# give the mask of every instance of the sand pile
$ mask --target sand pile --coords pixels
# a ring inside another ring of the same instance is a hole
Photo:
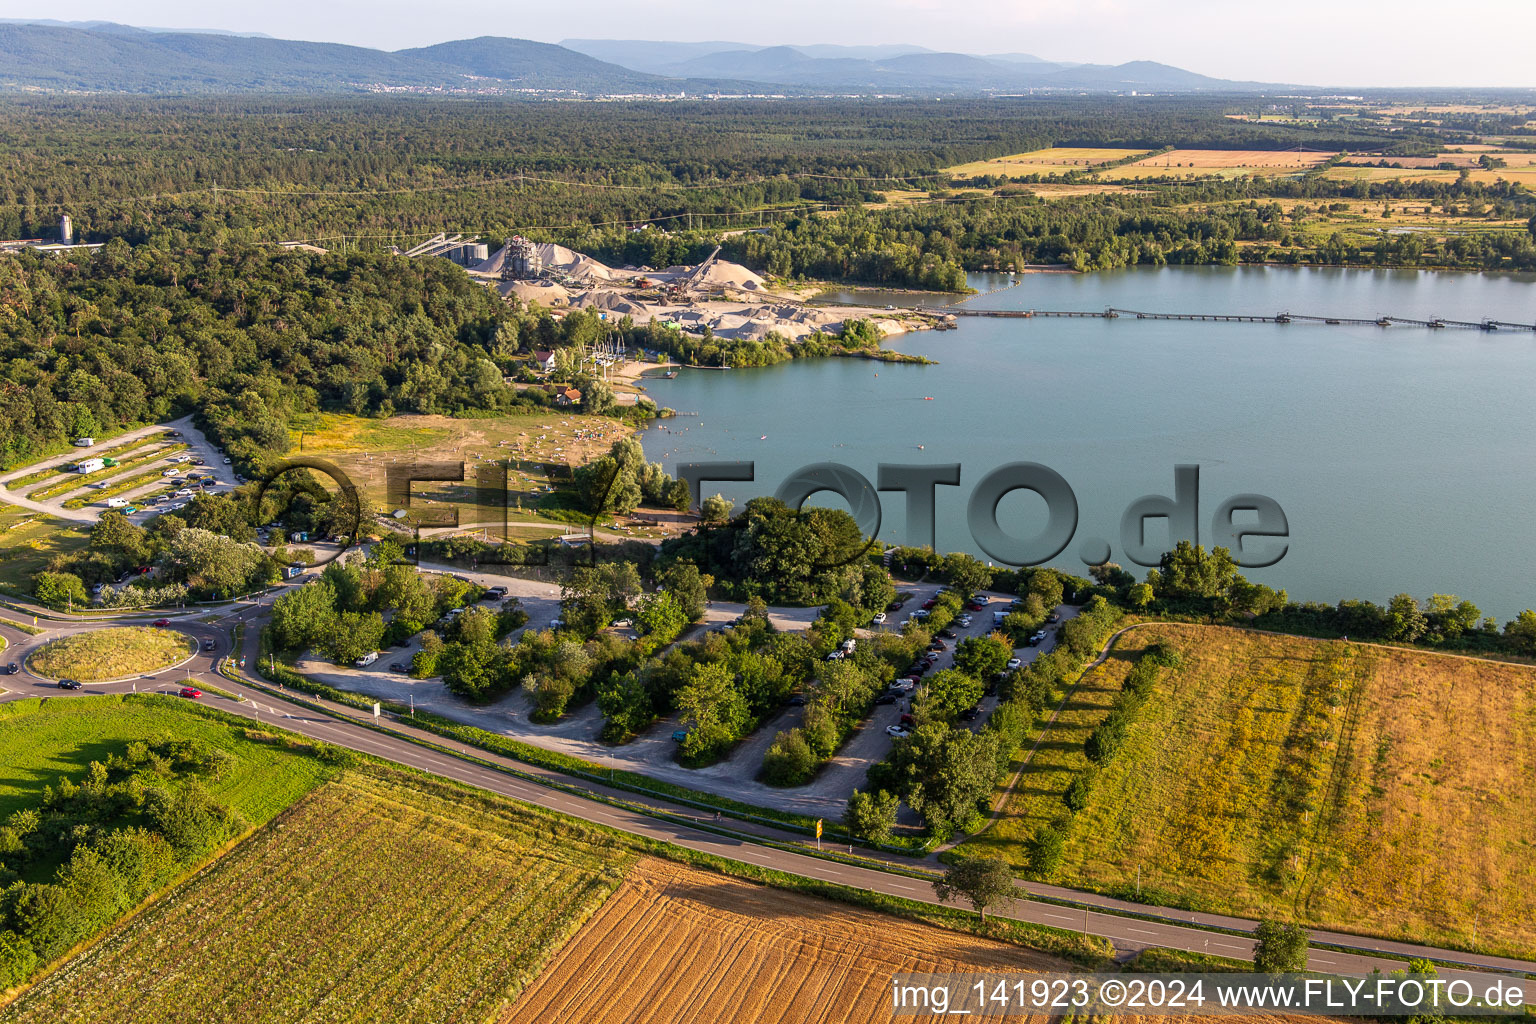
[[[629,299],[617,292],[598,289],[593,289],[578,294],[569,301],[571,305],[582,308],[593,307],[603,310],[634,317],[650,316],[650,309],[643,304]]]
[[[498,283],[495,288],[504,297],[511,295],[526,303],[537,303],[546,307],[561,306],[569,304],[571,297],[570,291],[561,285],[546,281],[512,281]]]
[[[716,260],[706,271],[698,283],[701,288],[723,288],[733,290],[753,292],[763,292],[767,290],[766,282],[763,278],[742,265],[722,260]]]

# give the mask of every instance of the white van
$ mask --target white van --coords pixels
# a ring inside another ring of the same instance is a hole
[[[117,497],[106,498],[105,504],[108,508],[120,508],[125,507],[128,503],[126,499]]]
[[[378,660],[379,656],[379,652],[370,652],[355,662],[355,667],[361,668],[369,666]]]
[[[999,625],[1002,624],[1010,613],[1008,610],[1000,610],[998,611],[994,611],[994,623]]]

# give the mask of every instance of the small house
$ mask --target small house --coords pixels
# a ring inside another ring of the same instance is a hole
[[[535,364],[544,372],[550,372],[554,370],[556,365],[556,355],[554,350],[550,349],[535,350],[534,357]]]
[[[557,405],[564,407],[570,407],[579,405],[582,400],[582,392],[576,388],[566,388],[557,391],[555,395],[555,401]]]

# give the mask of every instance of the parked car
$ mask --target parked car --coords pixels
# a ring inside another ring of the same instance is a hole
[[[938,652],[934,651],[928,651],[924,656],[927,661],[931,663],[936,663],[939,659],[940,656]]]
[[[680,729],[672,732],[672,739],[678,743],[682,743],[686,741],[689,734],[688,730]]]
[[[885,612],[877,612],[872,619],[872,623],[876,625],[883,625],[887,620],[887,616]]]
[[[1022,664],[1021,659],[1015,657],[1009,659],[1006,666],[1010,670],[1014,670],[1020,668]]]
[[[927,648],[932,652],[941,652],[948,649],[948,645],[941,639],[934,639]]]
[[[5,671],[9,675],[19,674],[20,668],[18,663],[12,662],[7,665]]]
[[[926,609],[920,609],[913,613],[913,618],[914,618],[920,621],[925,620],[930,617],[930,611]]]
[[[986,603],[981,601],[972,601],[966,606],[969,611],[976,612],[983,611],[986,607]]]
[[[57,685],[59,689],[76,690],[80,690],[83,684],[77,680],[65,678],[58,680]]]
[[[1047,616],[1046,621],[1049,623],[1057,623],[1061,621],[1061,615],[1056,612],[1052,612]]]
[[[936,597],[930,597],[920,606],[924,610],[931,610],[936,604]]]
[[[179,694],[182,698],[197,699],[203,696],[202,691],[190,686],[185,686],[180,689]]]
[[[886,733],[893,738],[900,739],[908,737],[910,734],[909,730],[903,728],[897,725],[886,726]]]
[[[171,620],[166,618],[162,618],[154,621],[151,625],[157,628],[165,628],[171,626]]]
[[[973,721],[980,715],[980,705],[975,705],[961,712],[960,717],[966,721]]]
[[[795,694],[790,696],[787,702],[789,706],[804,706],[806,703],[806,699],[803,695]]]
[[[179,511],[187,508],[187,503],[183,502],[178,502],[168,506],[168,511]]]
[[[874,703],[877,705],[885,705],[894,704],[897,699],[897,695],[889,692],[880,695],[876,698]]]
[[[958,625],[962,628],[967,628],[971,626],[973,619],[971,615],[967,614],[963,614],[956,620]]]
[[[938,633],[938,636],[943,639],[950,640],[958,639],[958,633],[954,630],[950,628],[945,628]]]
[[[896,600],[889,603],[886,607],[886,611],[893,612],[900,610],[904,602],[900,600]]]
[[[230,465],[232,460],[228,457],[224,457],[222,460],[223,464]]]
[[[395,662],[390,665],[391,671],[403,673],[408,671],[408,666],[401,662]]]
[[[916,723],[915,716],[909,713],[903,713],[900,717],[900,724],[904,726],[915,727]]]

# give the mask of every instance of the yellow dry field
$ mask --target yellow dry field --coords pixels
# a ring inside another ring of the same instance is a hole
[[[1135,628],[1119,641],[1128,654],[1161,639],[1180,650],[1182,666],[1164,672],[1117,754],[1099,770],[1085,807],[1072,818],[1058,881],[1100,889],[1137,884],[1209,909],[1249,916],[1292,914],[1314,926],[1520,957],[1536,955],[1536,829],[1536,668],[1408,650],[1191,625],[1152,624]],[[1071,739],[1081,757],[1080,731]]]
[[[315,456],[336,463],[380,510],[392,507],[387,500],[387,474],[391,467],[434,463],[463,464],[464,482],[419,482],[412,485],[412,509],[441,517],[457,509],[460,524],[500,521],[501,507],[489,494],[482,498],[476,473],[498,462],[508,462],[507,500],[514,520],[533,507],[550,482],[544,467],[549,464],[578,465],[607,451],[615,441],[629,434],[632,429],[611,418],[548,411],[491,418],[457,418],[427,415],[399,415],[383,420],[336,414],[314,414],[295,421],[290,456]]]
[[[1443,114],[1469,114],[1504,115],[1536,112],[1536,107],[1526,105],[1488,104],[1484,105],[1470,104],[1432,104],[1434,105],[1388,107],[1375,110],[1375,114],[1391,116],[1408,116],[1423,114],[1431,116]]]
[[[1375,167],[1340,165],[1328,169],[1322,174],[1326,179],[1350,181],[1387,181],[1394,180],[1455,182],[1460,176],[1462,171],[1448,169]],[[1472,169],[1467,172],[1469,180],[1486,184],[1502,181],[1521,183],[1529,188],[1536,187],[1536,164],[1516,165],[1512,160],[1510,166],[1488,170]]]
[[[1104,172],[1108,178],[1190,177],[1294,174],[1315,167],[1334,155],[1326,152],[1196,150],[1174,150]]]
[[[1141,151],[1127,148],[1053,148],[1034,151],[967,163],[946,168],[946,172],[957,177],[968,177],[988,175],[1015,176],[1056,173],[1072,170],[1087,170],[1100,165],[1130,157]]]
[[[583,1024],[669,1024],[676,1022],[729,1022],[733,1024],[825,1024],[939,1020],[931,1015],[895,1017],[890,1008],[891,976],[898,973],[1055,971],[1069,969],[1063,961],[1013,946],[893,918],[809,896],[762,886],[664,862],[644,860],[525,990],[500,1024],[544,1024],[555,1021],[579,1021]]]
[[[1536,152],[1497,150],[1490,147],[1474,147],[1468,146],[1457,152],[1443,152],[1431,157],[1377,157],[1365,156],[1348,158],[1341,166],[1373,166],[1383,159],[1392,164],[1400,164],[1403,169],[1446,169],[1439,166],[1445,163],[1454,164],[1456,169],[1462,168],[1479,169],[1479,158],[1484,155],[1494,156],[1503,161],[1508,169],[1528,168],[1536,164]]]

